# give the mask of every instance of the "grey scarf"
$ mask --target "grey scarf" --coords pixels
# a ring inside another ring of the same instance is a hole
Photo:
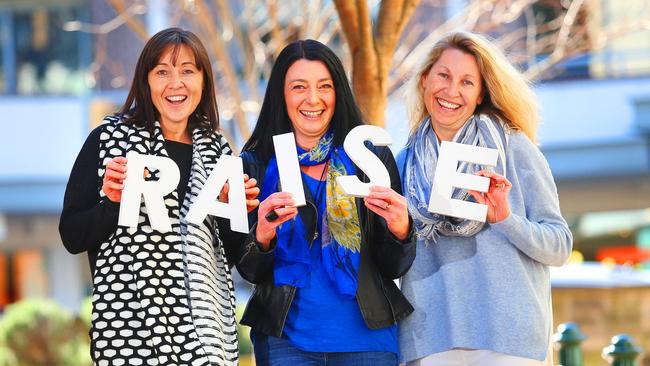
[[[479,232],[484,226],[483,222],[457,218],[432,213],[427,210],[440,146],[438,139],[431,125],[431,118],[427,117],[416,131],[410,136],[406,146],[407,152],[404,174],[404,184],[407,197],[408,209],[413,219],[418,237],[425,239],[427,243],[435,243],[439,235],[452,236],[471,236]],[[496,171],[505,176],[506,172],[505,155],[505,147],[507,143],[507,129],[501,121],[491,116],[483,114],[472,116],[455,135],[452,142],[497,149],[499,154]],[[493,168],[465,162],[460,162],[458,171],[469,174],[485,169],[494,171]],[[472,197],[463,189],[454,188],[452,196],[453,199],[473,201]]]

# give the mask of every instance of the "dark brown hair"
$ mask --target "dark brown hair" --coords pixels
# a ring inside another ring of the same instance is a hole
[[[181,46],[187,46],[193,53],[197,69],[203,73],[203,89],[201,99],[196,109],[189,117],[188,127],[190,131],[199,128],[209,132],[216,131],[219,126],[219,119],[216,100],[213,73],[207,52],[201,41],[194,33],[178,28],[168,28],[157,33],[147,41],[139,57],[130,89],[126,100],[118,113],[124,117],[125,122],[153,130],[155,121],[159,120],[160,114],[153,104],[151,97],[151,91],[148,82],[148,74],[159,62],[161,57],[167,50],[171,49],[173,63],[176,63]]]
[[[308,39],[294,41],[285,47],[278,56],[271,71],[259,117],[251,136],[245,144],[242,151],[255,150],[260,158],[264,161],[268,161],[273,154],[274,149],[271,136],[294,131],[288,114],[283,90],[287,71],[296,61],[303,59],[322,62],[327,68],[331,75],[336,95],[335,109],[330,124],[334,134],[333,145],[341,146],[349,131],[364,123],[347,78],[341,61],[332,50],[325,45],[315,40]]]

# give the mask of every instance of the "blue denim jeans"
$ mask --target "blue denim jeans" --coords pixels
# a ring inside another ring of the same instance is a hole
[[[291,344],[288,340],[265,335],[264,334],[251,332],[251,339],[253,343],[256,366],[397,366],[398,362],[397,355],[390,352],[379,352],[375,351],[363,352],[308,352],[300,350]]]

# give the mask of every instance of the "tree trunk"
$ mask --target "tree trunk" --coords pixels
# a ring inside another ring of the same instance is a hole
[[[375,59],[379,58],[374,54],[366,55],[353,54],[353,61],[352,84],[356,100],[360,108],[367,123],[379,126],[385,126],[384,114],[387,103],[387,98],[386,79],[388,75],[381,75],[379,68],[377,67],[378,61]]]
[[[396,45],[405,26],[420,0],[383,0],[380,5],[376,28],[374,33],[368,7],[367,0],[335,0],[337,10],[343,31],[353,58],[352,77],[352,84],[355,96],[367,122],[379,126],[384,126],[385,109],[387,105],[388,79],[392,58]]]

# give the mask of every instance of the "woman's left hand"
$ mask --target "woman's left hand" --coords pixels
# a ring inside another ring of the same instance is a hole
[[[371,186],[370,193],[364,200],[365,206],[374,213],[382,217],[386,220],[388,228],[395,237],[400,240],[405,240],[409,232],[409,220],[406,200],[407,199],[390,188],[377,186]]]
[[[252,212],[260,203],[257,197],[259,195],[260,191],[259,187],[257,187],[257,182],[255,178],[251,178],[246,174],[244,174],[244,178],[246,199],[247,212]],[[226,203],[228,202],[229,185],[227,181],[222,188],[221,192],[219,194],[219,201]]]
[[[484,170],[480,170],[476,175],[486,177],[490,179],[490,183],[487,193],[471,190],[467,191],[473,196],[477,203],[488,205],[487,222],[490,223],[497,223],[509,217],[510,211],[508,199],[508,195],[512,187],[511,182],[506,178],[496,173]]]

